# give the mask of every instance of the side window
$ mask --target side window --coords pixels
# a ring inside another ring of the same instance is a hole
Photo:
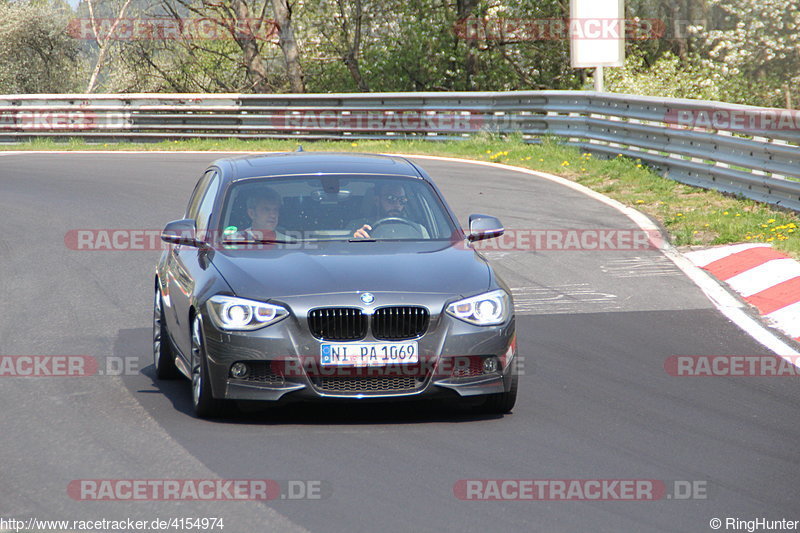
[[[197,210],[197,214],[195,218],[198,238],[205,241],[209,220],[216,200],[219,185],[218,175],[214,173]]]
[[[201,200],[204,196],[205,191],[207,190],[207,186],[212,176],[216,175],[216,170],[211,169],[205,172],[196,185],[192,194],[186,213],[185,218],[190,219],[196,219],[197,213]]]

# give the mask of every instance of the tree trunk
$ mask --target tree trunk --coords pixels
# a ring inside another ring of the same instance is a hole
[[[680,4],[675,4],[672,8],[674,42],[676,46],[676,53],[684,64],[688,58],[687,36],[683,34],[686,30],[686,25],[682,21],[682,17]],[[688,17],[689,13],[688,12],[684,15]]]
[[[126,0],[104,41],[99,34],[96,19],[94,15],[92,0],[88,0],[88,4],[93,32],[98,43],[99,51],[97,60],[86,89],[85,93],[92,93],[96,86],[98,76],[105,62],[109,46],[114,34],[128,7],[132,0]]]
[[[254,34],[259,32],[248,32],[234,33],[234,37],[243,54],[243,61],[253,91],[259,93],[270,92],[270,86],[268,80],[268,74],[266,66],[259,52],[258,43]],[[250,11],[244,0],[232,0],[232,8],[238,21],[251,21]]]
[[[299,61],[300,56],[291,23],[291,10],[287,0],[272,0],[273,8],[275,12],[276,21],[279,27],[279,44],[284,56],[287,68],[287,72],[292,92],[295,93],[301,93],[305,92],[303,71]]]
[[[369,92],[369,88],[360,71],[358,59],[358,55],[361,47],[361,39],[363,16],[363,6],[361,0],[355,0],[353,6],[356,13],[352,16],[354,28],[351,42],[351,34],[348,14],[345,5],[344,0],[337,1],[340,17],[343,46],[342,59],[349,72],[360,92]]]
[[[369,86],[363,78],[361,74],[357,59],[352,51],[350,51],[345,56],[343,60],[348,69],[360,92],[369,92]]]
[[[473,79],[477,71],[477,60],[475,55],[475,51],[478,43],[474,40],[467,40],[467,49],[465,55],[465,64],[464,64],[466,76],[467,90],[473,88]],[[457,0],[457,21],[462,21],[472,14],[473,9],[477,6],[478,0]],[[460,38],[456,35],[456,41]]]

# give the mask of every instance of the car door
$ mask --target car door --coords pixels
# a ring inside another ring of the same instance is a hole
[[[190,336],[189,310],[193,301],[197,279],[208,266],[208,262],[203,260],[207,251],[197,247],[184,245],[172,245],[167,259],[168,281],[168,289],[172,306],[172,314],[169,326],[174,341],[184,356],[189,357],[191,347]],[[197,227],[197,239],[205,240],[208,223],[219,188],[220,180],[216,169],[208,170],[198,183],[187,210],[186,217],[194,220]]]

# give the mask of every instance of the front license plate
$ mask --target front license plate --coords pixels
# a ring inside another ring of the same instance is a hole
[[[418,342],[407,342],[405,343],[353,343],[321,344],[321,362],[322,366],[333,365],[362,366],[383,366],[396,364],[419,363]]]

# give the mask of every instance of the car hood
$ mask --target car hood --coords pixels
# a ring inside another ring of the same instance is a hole
[[[293,250],[289,249],[251,250],[240,248],[215,249],[212,258],[213,264],[238,296],[261,299],[321,294],[365,291],[380,292],[435,293],[455,295],[473,295],[489,289],[492,277],[490,268],[483,258],[462,243],[434,241],[430,242],[337,242],[313,243],[314,249]]]

